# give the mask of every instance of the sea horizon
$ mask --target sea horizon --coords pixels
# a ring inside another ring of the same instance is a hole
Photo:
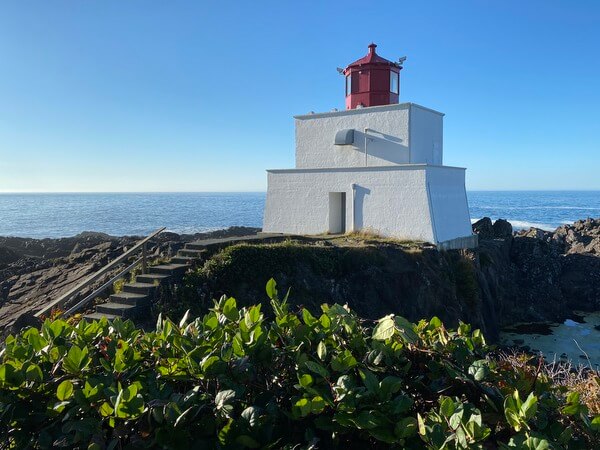
[[[116,236],[132,235],[137,236],[145,235],[162,226],[166,226],[168,231],[180,234],[190,234],[212,231],[233,226],[261,227],[266,191],[187,191],[139,192],[0,192],[0,237],[57,238],[74,236],[82,232],[100,232]],[[494,220],[501,218],[509,220],[515,229],[537,228],[552,230],[559,226],[590,217],[600,217],[600,190],[467,190],[471,223],[487,216]]]

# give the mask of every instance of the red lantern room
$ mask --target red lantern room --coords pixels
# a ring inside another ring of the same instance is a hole
[[[358,107],[366,107],[382,105],[395,104],[399,102],[399,79],[402,63],[406,58],[401,58],[398,63],[387,60],[376,54],[376,44],[372,43],[368,46],[370,52],[364,57],[354,62],[342,70],[338,69],[346,78],[346,109],[354,109]]]

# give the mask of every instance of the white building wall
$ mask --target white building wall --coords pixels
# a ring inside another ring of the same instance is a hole
[[[385,166],[401,164],[418,163],[441,164],[442,156],[443,114],[411,103],[405,103],[318,114],[296,116],[296,168],[322,168],[345,167]],[[354,129],[354,145],[334,145],[335,133],[345,129]],[[365,156],[365,127],[370,130],[367,134],[367,151]]]
[[[447,241],[461,237],[471,236],[473,234],[471,225],[465,186],[465,170],[438,166],[428,166],[427,173],[427,185],[431,206],[436,243]]]
[[[365,140],[364,129],[369,128],[376,131],[369,135],[367,165],[376,166],[409,163],[408,132],[409,105],[390,105],[320,114],[315,114],[295,117],[296,129],[296,168],[365,167]],[[342,129],[354,129],[354,144],[341,146],[334,144],[335,134]]]
[[[410,157],[411,163],[419,163],[437,165],[443,165],[443,115],[418,105],[413,104],[410,109],[410,128],[409,132],[411,145],[410,146]]]
[[[329,192],[346,192],[346,222],[347,230],[351,230],[354,222],[354,230],[368,229],[386,236],[435,242],[430,212],[426,180],[426,166],[414,166],[404,166],[369,168],[308,169],[274,170],[268,171],[268,190],[265,212],[263,231],[267,232],[311,235],[329,232]],[[352,184],[356,185],[354,202],[352,194]]]

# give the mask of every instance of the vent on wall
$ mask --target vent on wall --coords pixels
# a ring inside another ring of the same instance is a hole
[[[337,132],[335,136],[335,145],[352,145],[354,142],[354,129],[345,129]]]

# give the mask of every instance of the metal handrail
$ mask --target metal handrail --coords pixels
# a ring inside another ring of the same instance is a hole
[[[165,230],[167,227],[162,227],[138,242],[130,249],[87,278],[76,286],[68,291],[57,299],[51,302],[42,309],[33,315],[37,318],[44,316],[51,312],[53,308],[62,307],[74,296],[105,274],[115,266],[122,262],[141,247],[143,252],[141,260],[144,273],[146,269],[146,265],[145,244],[151,239]],[[140,260],[137,260],[135,265],[139,264]],[[88,299],[89,295],[84,299],[84,301]],[[123,275],[122,271],[119,277]],[[131,270],[132,266],[127,269]]]
[[[69,316],[82,308],[121,278],[132,270],[142,262],[143,258],[140,257],[130,265],[95,290],[83,299],[74,305],[66,311],[60,315]]]

